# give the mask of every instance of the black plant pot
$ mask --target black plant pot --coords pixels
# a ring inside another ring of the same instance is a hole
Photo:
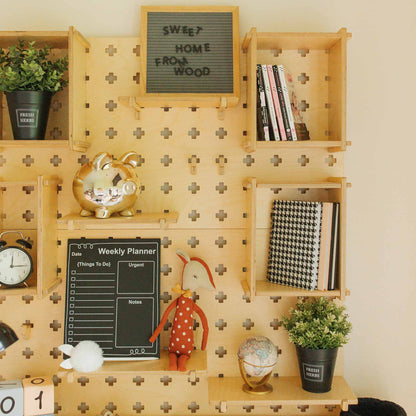
[[[53,93],[45,91],[14,91],[6,94],[10,118],[12,126],[13,134],[15,140],[43,140],[45,136],[51,100]]]
[[[296,346],[298,360],[302,383],[302,388],[307,391],[315,393],[323,393],[331,390],[333,376],[336,360],[338,348],[328,349],[309,349]]]

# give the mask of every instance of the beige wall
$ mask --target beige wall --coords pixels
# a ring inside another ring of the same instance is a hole
[[[347,303],[354,325],[352,340],[346,348],[346,377],[358,395],[385,398],[401,404],[411,416],[416,414],[416,368],[414,354],[415,343],[416,293],[416,217],[414,212],[416,201],[414,186],[416,155],[415,113],[416,39],[416,6],[413,0],[380,1],[350,0],[299,0],[189,1],[147,1],[142,4],[231,4],[240,6],[241,35],[253,25],[260,31],[336,31],[344,25],[354,35],[348,46],[348,114],[347,127],[348,139],[354,142],[346,157],[346,173],[354,187],[349,191],[348,234],[348,285],[352,293]],[[123,35],[139,35],[139,0],[22,0],[16,1],[0,0],[0,30],[25,30],[57,29],[63,30],[72,24],[86,36]]]

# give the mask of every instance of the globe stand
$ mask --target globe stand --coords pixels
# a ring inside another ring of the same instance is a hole
[[[251,364],[246,362],[241,358],[239,358],[239,366],[241,375],[245,383],[242,388],[243,391],[254,395],[264,395],[269,393],[273,391],[273,387],[267,383],[271,376],[272,369],[275,364],[267,366],[260,366]],[[264,376],[261,380],[257,381],[250,381],[245,373],[244,368],[244,362],[249,365],[254,367],[263,368],[270,368],[270,372]]]

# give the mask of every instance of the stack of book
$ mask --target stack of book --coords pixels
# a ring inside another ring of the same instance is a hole
[[[335,290],[336,282],[339,239],[339,223],[340,207],[338,203],[303,201],[293,201],[273,200],[268,269],[267,279],[271,282],[308,290]]]
[[[310,140],[309,133],[303,120],[299,109],[292,78],[289,72],[281,65],[262,65],[258,64],[256,73],[257,81],[257,121],[258,139],[266,141],[281,141]]]

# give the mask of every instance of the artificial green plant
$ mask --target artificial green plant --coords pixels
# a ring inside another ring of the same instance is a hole
[[[51,61],[49,57],[52,48],[47,47],[36,49],[34,41],[26,41],[20,40],[17,45],[14,45],[5,50],[0,48],[0,91],[4,92],[23,91],[48,91],[54,93],[63,89],[69,83],[64,78],[64,73],[68,68],[68,56]]]
[[[291,308],[288,316],[283,317],[282,323],[284,328],[288,330],[289,334],[289,340],[298,346],[310,349],[330,349],[340,347],[349,341],[348,336],[352,329],[352,325],[348,320],[348,316],[345,312],[345,307],[337,304],[333,301],[323,297],[316,299],[301,300],[296,304],[296,308]]]

